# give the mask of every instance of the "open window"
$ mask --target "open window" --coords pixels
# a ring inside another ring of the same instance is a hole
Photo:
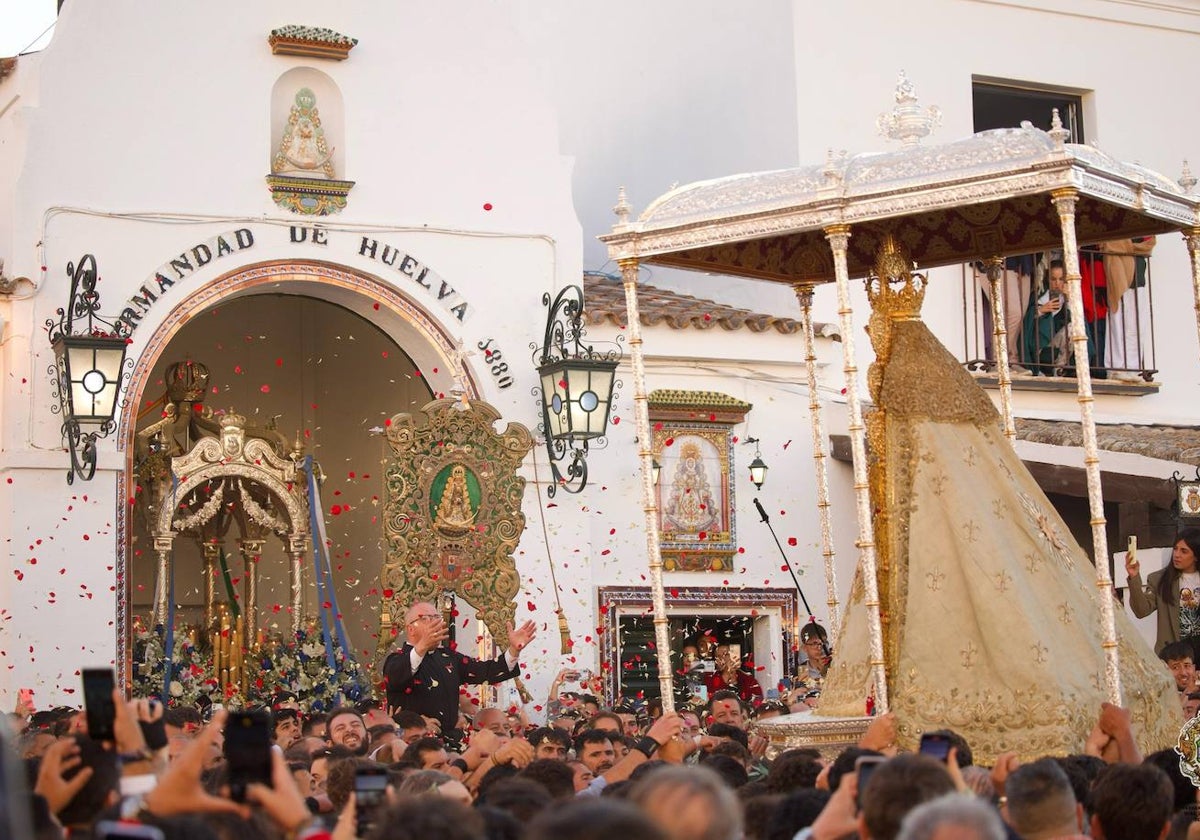
[[[715,659],[715,646],[728,646],[766,692],[777,687],[780,678],[794,674],[799,660],[796,636],[798,629],[797,595],[794,589],[731,589],[724,587],[671,587],[667,609],[677,705],[689,702],[698,686],[703,684],[706,665]],[[610,702],[653,702],[659,698],[658,655],[651,612],[649,587],[601,587],[598,593],[601,613],[605,618],[600,654],[607,698]],[[684,668],[685,648],[696,647],[696,654]]]
[[[1083,117],[1083,91],[1011,81],[974,77],[972,84],[974,132],[1003,128],[1017,128],[1024,120],[1043,130],[1050,130],[1053,109],[1058,109],[1063,125],[1071,131],[1070,142],[1085,143],[1086,139]]]

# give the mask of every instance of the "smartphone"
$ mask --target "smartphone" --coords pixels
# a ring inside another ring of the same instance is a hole
[[[920,753],[931,757],[943,763],[947,762],[950,748],[954,745],[946,735],[926,733],[921,736],[919,749]]]
[[[388,772],[386,768],[369,767],[356,770],[355,779],[356,814],[356,835],[360,837],[365,836],[373,829],[378,810],[386,804],[386,789],[388,782]]]
[[[131,823],[108,821],[102,821],[95,826],[95,836],[101,840],[166,840],[162,829],[154,826]]]
[[[245,802],[246,786],[256,782],[271,787],[271,737],[269,712],[264,711],[240,711],[231,713],[227,716],[224,732],[224,753],[227,763],[231,797],[236,802]]]
[[[109,668],[90,668],[82,670],[82,677],[88,736],[95,741],[115,741],[114,725],[116,711],[112,696],[115,688],[114,672]]]
[[[855,763],[855,768],[857,780],[856,808],[862,811],[863,795],[871,776],[877,767],[888,759],[884,756],[860,756]]]

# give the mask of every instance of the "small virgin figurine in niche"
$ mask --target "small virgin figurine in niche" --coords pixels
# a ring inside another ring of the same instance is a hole
[[[333,151],[327,145],[316,105],[316,97],[312,90],[306,87],[297,91],[280,146],[272,165],[272,174],[298,173],[311,177],[334,179],[335,173],[332,158]]]

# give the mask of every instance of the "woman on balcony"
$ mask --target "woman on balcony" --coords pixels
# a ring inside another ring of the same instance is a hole
[[[1061,261],[1051,261],[1048,277],[1048,287],[1032,300],[1026,312],[1022,331],[1023,345],[1022,359],[1033,373],[1049,376],[1054,375],[1054,369],[1066,367],[1069,344],[1066,339],[1067,310],[1065,294],[1065,270]]]
[[[1068,301],[1069,288],[1065,278],[1065,267],[1060,259],[1050,262],[1046,288],[1032,301],[1025,313],[1022,333],[1022,359],[1034,374],[1074,377],[1076,371],[1068,326],[1070,315]],[[1089,282],[1081,283],[1084,305],[1088,359],[1093,375],[1103,378],[1107,376],[1107,371],[1095,365],[1104,353],[1097,346],[1104,340],[1103,319],[1096,310],[1095,293]],[[1093,266],[1086,271],[1088,278],[1099,272]]]

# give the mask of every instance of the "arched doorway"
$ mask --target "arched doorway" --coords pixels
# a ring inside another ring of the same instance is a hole
[[[454,344],[429,316],[381,280],[330,264],[279,262],[246,267],[214,281],[174,310],[150,338],[134,373],[120,422],[127,459],[125,507],[120,518],[122,554],[118,577],[126,589],[119,603],[119,659],[128,669],[134,618],[148,619],[154,608],[157,561],[139,498],[137,432],[161,418],[165,370],[174,363],[190,361],[207,368],[203,404],[215,412],[237,411],[252,426],[298,442],[313,456],[325,477],[321,492],[331,563],[350,647],[359,653],[374,651],[378,629],[378,575],[382,556],[380,511],[386,443],[381,431],[392,413],[420,408],[432,397],[451,390]],[[245,558],[257,568],[258,627],[247,628],[246,639],[289,632],[292,619],[288,548],[283,542],[268,540]],[[206,587],[205,570],[214,567],[195,535],[175,541],[173,566],[177,629],[200,627],[214,590],[224,599],[223,579]],[[226,533],[229,576],[236,582],[245,573],[238,533]],[[301,607],[306,617],[315,616],[320,603],[313,580],[310,555]],[[476,393],[468,370],[464,384],[469,396]]]

